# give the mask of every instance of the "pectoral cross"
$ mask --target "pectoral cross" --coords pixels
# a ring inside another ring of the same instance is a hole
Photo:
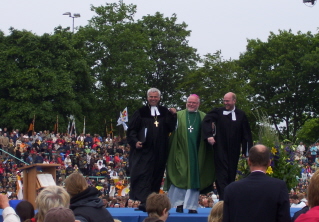
[[[157,128],[159,123],[157,120],[156,120],[154,123],[156,126]]]
[[[194,128],[193,129],[191,125],[188,129],[188,131],[189,129],[191,133],[192,131]]]

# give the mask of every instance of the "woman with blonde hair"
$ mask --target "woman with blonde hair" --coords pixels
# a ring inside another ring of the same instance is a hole
[[[224,201],[220,201],[216,203],[213,207],[211,211],[209,216],[208,217],[208,222],[222,222],[223,218],[223,209]]]
[[[80,220],[82,222],[88,222],[86,221],[95,222],[113,222],[114,220],[108,210],[104,207],[102,199],[98,197],[99,191],[94,187],[89,186],[86,180],[83,175],[77,172],[75,172],[66,178],[65,183],[65,187],[67,191],[71,197],[70,204],[70,208],[73,212],[76,220]]]
[[[319,220],[319,185],[318,187],[319,181],[319,170],[316,170],[316,171],[312,177],[311,178],[310,183],[308,187],[308,194],[307,192],[308,200],[308,205],[310,209],[310,210],[303,214],[299,215],[295,221],[296,222],[318,222]]]
[[[65,190],[65,189],[59,186],[48,186],[40,192],[36,199],[36,208],[38,212],[35,217],[37,222],[43,222],[44,220],[45,215],[49,209],[50,210],[51,208],[60,207],[69,208],[70,201],[70,197],[68,193]]]

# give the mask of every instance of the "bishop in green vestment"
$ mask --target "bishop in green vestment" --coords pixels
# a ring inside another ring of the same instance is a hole
[[[184,208],[189,210],[189,213],[197,213],[198,201],[200,191],[209,189],[213,184],[215,179],[215,175],[212,146],[205,142],[202,136],[201,129],[201,123],[206,114],[198,110],[200,103],[200,99],[197,95],[193,94],[188,97],[185,110],[177,112],[177,126],[170,138],[169,147],[169,155],[167,165],[167,172],[166,185],[169,190],[168,194],[173,207],[177,207],[176,211],[182,213]]]

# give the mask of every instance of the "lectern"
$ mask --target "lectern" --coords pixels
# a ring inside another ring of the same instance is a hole
[[[60,167],[60,164],[42,164],[38,163],[38,164],[29,165],[24,167],[19,168],[20,171],[23,170],[23,199],[29,201],[34,207],[35,209],[35,200],[37,195],[37,191],[40,187],[37,186],[37,174],[47,173],[52,175],[54,180],[56,181],[56,167]]]

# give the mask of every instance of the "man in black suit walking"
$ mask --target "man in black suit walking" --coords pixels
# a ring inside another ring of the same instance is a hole
[[[224,205],[224,213],[223,222],[256,222],[254,221],[263,222],[290,222],[290,207],[288,194],[288,190],[284,181],[274,178],[272,178],[266,175],[266,171],[271,162],[269,149],[263,145],[256,145],[251,148],[249,152],[248,164],[250,168],[251,174],[246,178],[230,184],[225,188]]]

